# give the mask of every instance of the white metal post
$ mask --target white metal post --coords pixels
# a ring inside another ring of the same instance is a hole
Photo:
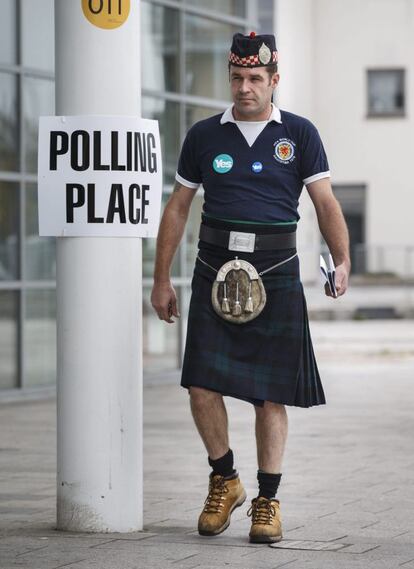
[[[59,237],[57,241],[57,356],[58,360],[57,451],[57,527],[61,530],[105,532],[128,532],[142,529],[142,282],[142,242],[140,238]],[[55,0],[56,72],[56,115],[108,114],[140,116],[140,52],[139,1],[131,0],[130,13],[124,24],[114,29],[102,29],[89,22],[82,11],[81,0]]]

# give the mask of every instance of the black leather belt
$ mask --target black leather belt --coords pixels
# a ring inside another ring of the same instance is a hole
[[[296,248],[296,231],[294,232],[279,234],[258,234],[245,232],[224,230],[211,227],[201,223],[199,235],[199,239],[211,244],[214,244],[231,250],[249,252],[260,250],[285,249]]]

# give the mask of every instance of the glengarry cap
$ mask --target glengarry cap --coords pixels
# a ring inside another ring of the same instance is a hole
[[[276,47],[276,43],[275,36],[271,34],[265,35],[257,35],[252,31],[248,36],[238,33],[234,34],[228,61],[233,65],[243,67],[256,67],[269,65],[278,61],[278,53]]]

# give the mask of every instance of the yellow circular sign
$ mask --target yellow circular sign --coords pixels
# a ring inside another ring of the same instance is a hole
[[[95,26],[105,29],[113,29],[119,27],[127,20],[130,10],[130,0],[82,0],[82,7],[85,17]]]

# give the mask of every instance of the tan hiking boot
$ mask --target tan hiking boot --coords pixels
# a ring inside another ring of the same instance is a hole
[[[279,500],[275,498],[270,499],[260,496],[253,499],[250,507],[247,513],[248,516],[252,516],[252,523],[249,535],[249,541],[255,543],[262,543],[277,542],[282,539],[282,531],[280,513],[280,507]]]
[[[230,517],[233,510],[243,504],[247,496],[244,488],[240,480],[238,472],[234,473],[232,478],[228,479],[218,474],[213,475],[212,471],[209,476],[209,486],[207,498],[204,503],[204,507],[199,517],[198,524],[198,528],[199,534],[208,536],[217,535],[224,531],[230,524]]]

